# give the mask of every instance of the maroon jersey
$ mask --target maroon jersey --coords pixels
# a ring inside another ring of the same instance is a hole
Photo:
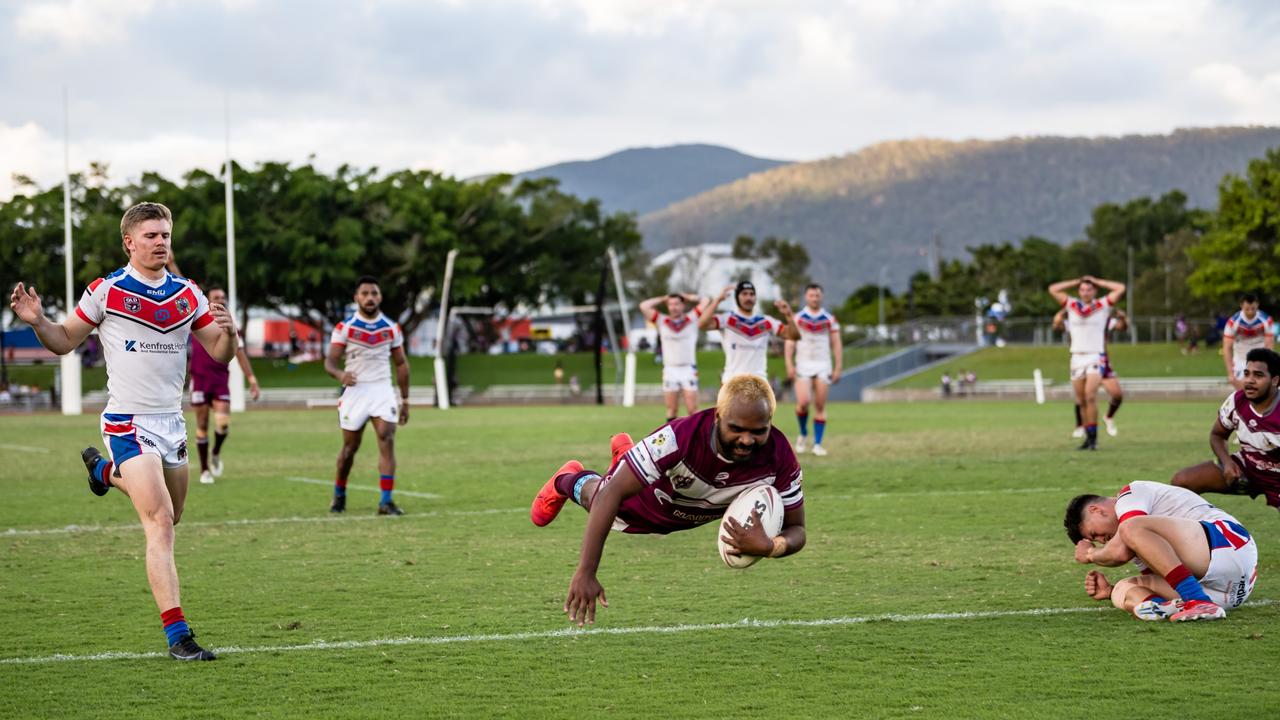
[[[620,508],[615,528],[634,533],[665,533],[692,528],[721,518],[729,505],[741,492],[753,486],[772,485],[778,490],[786,510],[802,507],[801,469],[788,440],[775,426],[764,444],[749,461],[737,463],[724,459],[715,450],[715,408],[710,408],[666,424],[637,444],[622,458],[645,487],[640,493],[625,500]]]
[[[1250,482],[1250,494],[1255,497],[1262,492],[1266,493],[1269,504],[1280,505],[1280,456],[1280,403],[1266,415],[1259,415],[1252,406],[1243,391],[1236,391],[1224,401],[1219,413],[1219,421],[1226,430],[1235,430],[1242,448],[1236,456],[1241,462],[1243,472]]]
[[[220,362],[213,358],[198,341],[192,338],[190,342],[190,374],[193,379],[206,382],[227,382],[229,378],[229,364]]]

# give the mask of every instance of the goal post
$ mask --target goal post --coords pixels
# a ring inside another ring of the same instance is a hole
[[[435,346],[435,354],[433,365],[437,406],[443,410],[450,409],[450,402],[447,372],[444,354],[445,342],[445,334],[448,330],[450,291],[455,259],[459,251],[455,248],[450,250],[447,255],[444,278],[440,300],[440,304]]]

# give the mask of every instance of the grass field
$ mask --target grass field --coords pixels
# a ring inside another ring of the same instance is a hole
[[[943,369],[950,370],[953,377],[961,368],[974,371],[980,380],[1031,379],[1033,370],[1039,367],[1047,378],[1061,384],[1069,383],[1068,365],[1069,355],[1064,345],[1048,346],[1009,346],[1002,348],[989,347],[938,368],[933,368],[903,379],[889,386],[893,388],[933,388],[938,386]],[[1225,367],[1218,347],[1204,349],[1192,354],[1183,354],[1179,345],[1162,343],[1133,345],[1116,343],[1108,347],[1110,359],[1122,382],[1125,377],[1176,377],[1225,376]]]
[[[804,456],[808,545],[802,553],[735,572],[719,563],[712,526],[666,537],[613,535],[599,574],[610,600],[593,633],[569,632],[559,607],[575,564],[586,515],[573,506],[550,528],[534,528],[526,517],[530,497],[561,460],[575,455],[599,466],[611,431],[646,432],[660,417],[660,408],[515,408],[417,412],[398,436],[401,518],[375,518],[376,482],[372,439],[357,460],[347,516],[332,519],[326,511],[338,434],[332,412],[255,412],[235,417],[223,478],[214,486],[193,485],[177,543],[184,609],[203,643],[224,652],[215,663],[178,664],[160,656],[164,640],[144,576],[142,537],[127,500],[115,492],[97,499],[86,490],[77,451],[96,439],[96,417],[0,416],[0,717],[617,717],[900,718],[1273,717],[1280,706],[1280,603],[1274,572],[1280,559],[1280,515],[1247,498],[1215,498],[1253,530],[1261,545],[1261,577],[1252,602],[1220,622],[1186,625],[1143,623],[1086,598],[1060,522],[1065,501],[1079,491],[1113,492],[1128,479],[1164,479],[1181,466],[1204,460],[1215,403],[1126,403],[1118,439],[1104,437],[1098,454],[1074,451],[1067,406],[977,402],[964,404],[842,405],[831,410],[827,458]],[[780,408],[783,430],[792,431],[789,409]]]
[[[459,383],[479,389],[495,384],[549,384],[554,382],[553,370],[557,361],[563,364],[566,380],[577,374],[583,387],[594,387],[594,356],[590,353],[563,353],[556,356],[527,354],[513,355],[462,355],[459,360]],[[263,387],[320,387],[336,385],[325,372],[321,362],[292,364],[284,360],[253,359],[253,368]],[[59,367],[54,363],[10,367],[10,380],[16,384],[35,384],[48,389]],[[432,386],[434,382],[433,359],[429,357],[411,357],[411,383],[416,386]],[[638,353],[637,383],[661,383],[661,365],[655,364],[653,353]],[[851,367],[891,352],[895,348],[862,347],[847,350],[844,367]],[[699,366],[707,377],[718,377],[725,358],[721,351],[700,351],[698,357]],[[105,388],[105,370],[99,367],[85,371],[81,377],[85,392]],[[603,357],[603,376],[606,383],[614,383],[616,372],[613,357],[607,353]],[[784,360],[779,356],[769,358],[770,373],[780,376],[785,374]]]

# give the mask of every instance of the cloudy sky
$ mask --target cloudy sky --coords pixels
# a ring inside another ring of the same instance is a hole
[[[59,182],[62,166],[63,86],[70,92],[71,167],[106,161],[117,180],[151,169],[173,176],[193,167],[216,168],[224,152],[224,97],[230,98],[232,148],[239,162],[271,159],[365,166],[431,168],[463,176],[600,156],[625,147],[706,141],[780,159],[812,159],[848,152],[881,140],[921,136],[956,138],[1046,134],[1094,135],[1168,131],[1177,127],[1280,122],[1280,6],[1271,0],[1106,0],[1066,2],[1047,0],[828,1],[766,0],[6,0],[0,3],[0,200],[12,195],[12,173],[28,174],[44,187]]]

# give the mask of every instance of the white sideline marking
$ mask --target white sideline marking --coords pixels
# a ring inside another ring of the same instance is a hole
[[[844,626],[881,622],[914,622],[944,620],[967,620],[1018,617],[1031,617],[1094,613],[1111,610],[1109,606],[1080,607],[974,612],[945,612],[908,615],[894,614],[843,617],[809,620],[759,620],[748,618],[728,623],[683,624],[679,625],[580,629],[571,627],[553,630],[519,632],[515,633],[386,638],[369,640],[321,641],[295,645],[210,648],[216,653],[225,655],[322,650],[345,650],[392,646],[437,645],[483,642],[513,642],[544,639],[652,634],[670,634],[739,629],[766,629]],[[87,655],[56,654],[47,656],[0,658],[0,665],[44,664],[62,662],[148,659],[165,657],[165,653],[113,651]],[[1274,605],[1277,601],[1266,599],[1250,603],[1246,607]]]
[[[330,487],[334,486],[334,481],[330,480],[322,480],[313,478],[294,476],[290,476],[283,479],[294,482],[322,485]],[[403,490],[398,489],[393,492],[400,495],[428,499],[440,499],[444,497],[438,494]],[[346,489],[364,491],[381,492],[380,488],[364,485],[356,485],[348,484]]]
[[[237,519],[220,521],[186,522],[178,524],[178,528],[247,526],[295,523],[333,523],[363,521],[390,521],[385,517],[373,515],[342,515],[338,516],[293,516],[285,517]],[[138,523],[104,526],[88,526],[70,525],[58,528],[17,529],[13,528],[0,532],[0,537],[57,535],[77,533],[134,531],[142,529]],[[478,516],[522,512],[528,512],[528,507],[496,509],[416,512],[397,518],[394,522],[403,522],[418,518]]]
[[[947,490],[925,491],[885,492],[859,494],[833,495],[818,495],[817,499],[832,500],[877,499],[904,497],[947,496],[968,496],[1017,494],[1060,493],[1074,492],[1070,489],[1058,488],[1038,488],[1016,488],[969,490]]]
[[[0,449],[22,452],[28,452],[46,454],[50,453],[51,449],[40,447],[0,443]]]

